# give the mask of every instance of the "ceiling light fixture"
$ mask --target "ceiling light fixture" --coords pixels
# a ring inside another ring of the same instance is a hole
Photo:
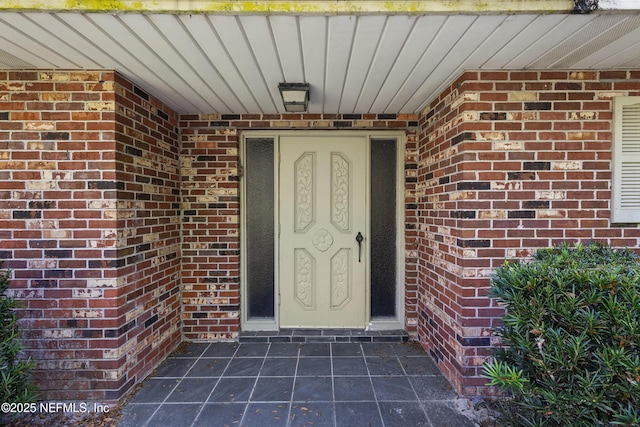
[[[308,107],[310,85],[307,83],[280,83],[278,87],[281,94],[284,106],[287,112],[306,112]]]

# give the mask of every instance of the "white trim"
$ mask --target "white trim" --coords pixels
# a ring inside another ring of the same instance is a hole
[[[405,172],[406,150],[406,132],[392,133],[382,135],[379,137],[395,137],[397,142],[396,151],[396,249],[396,318],[387,317],[370,319],[367,330],[381,330],[402,329],[406,328],[405,321],[406,317],[405,284],[406,259],[405,256],[405,225],[406,221],[405,198]]]
[[[246,230],[246,182],[244,178],[245,170],[241,177],[240,218],[240,229],[241,237],[240,241],[241,271],[240,287],[241,313],[241,329],[245,331],[270,330],[277,330],[279,326],[279,291],[277,282],[279,275],[278,267],[279,263],[278,245],[279,196],[278,192],[279,184],[279,138],[284,135],[315,136],[329,137],[343,135],[353,136],[360,135],[367,137],[367,188],[370,188],[371,173],[370,168],[370,144],[372,139],[395,138],[397,155],[396,172],[397,197],[396,204],[396,255],[397,259],[396,284],[396,318],[387,317],[371,319],[370,312],[370,265],[367,266],[366,278],[367,282],[366,293],[366,302],[367,329],[374,330],[404,329],[406,307],[405,298],[405,181],[404,171],[406,151],[406,132],[393,130],[385,131],[367,131],[351,130],[347,131],[319,130],[297,130],[251,131],[241,131],[240,140],[240,161],[244,166],[246,158],[246,139],[251,138],[274,138],[274,194],[275,264],[275,275],[276,281],[274,319],[247,319],[247,300],[243,297],[247,292],[244,277],[246,277],[246,257],[245,252],[247,235]],[[370,220],[367,216],[366,232],[370,236]],[[365,249],[366,253],[370,253],[370,240],[366,238],[367,244]],[[365,199],[370,213],[370,198],[368,193]]]
[[[640,170],[640,124],[640,96],[623,96],[614,98],[612,153],[612,176],[611,223],[640,223],[640,204],[631,202],[636,200],[636,192],[640,197],[640,185],[635,174]],[[631,110],[626,117],[630,122],[624,122],[624,110],[627,106]],[[623,170],[625,166],[630,169],[627,173],[627,181],[624,180]],[[626,126],[631,135],[626,138],[623,130]],[[626,203],[624,203],[623,196],[626,192]]]
[[[365,182],[366,187],[365,192],[366,217],[365,232],[366,233],[365,238],[364,258],[369,262],[371,251],[371,237],[371,190],[371,136],[367,135],[366,139]],[[365,268],[365,305],[365,327],[370,322],[371,316],[371,263],[366,261]]]
[[[248,331],[267,331],[278,330],[278,311],[279,305],[277,287],[274,291],[274,319],[265,318],[261,318],[249,320],[247,317],[248,310],[247,303],[247,299],[243,297],[247,293],[245,277],[247,276],[246,253],[247,242],[246,221],[246,209],[243,208],[247,206],[246,193],[247,195],[244,165],[246,164],[246,138],[243,134],[240,140],[240,164],[243,169],[240,175],[240,190],[241,192],[240,203],[240,286],[241,330]],[[279,186],[279,175],[277,166],[278,162],[277,137],[272,133],[251,133],[248,137],[255,138],[273,138],[274,142],[274,184],[276,190]],[[276,232],[274,243],[274,259],[278,260],[278,245],[277,232],[279,212],[278,213],[277,190],[274,194],[274,228]],[[278,263],[275,261],[274,272],[274,277],[277,281],[278,273]]]

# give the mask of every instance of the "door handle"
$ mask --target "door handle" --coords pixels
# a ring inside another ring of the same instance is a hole
[[[363,234],[362,236],[361,232],[358,232],[356,238],[356,240],[358,244],[358,262],[361,262],[361,246],[362,242],[364,239]]]

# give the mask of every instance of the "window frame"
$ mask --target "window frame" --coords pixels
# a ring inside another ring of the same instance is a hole
[[[623,195],[627,192],[636,193],[640,202],[640,183],[636,184],[626,182],[623,178],[623,170],[627,164],[639,163],[638,169],[640,172],[640,127],[637,139],[632,141],[632,148],[629,152],[623,150],[624,136],[624,127],[632,125],[640,126],[640,96],[622,96],[613,98],[613,127],[612,150],[612,178],[611,187],[612,191],[611,204],[611,223],[640,223],[640,203],[635,206],[626,206],[623,202]],[[624,110],[629,107],[633,107],[632,114],[632,122],[628,123],[625,119]]]
[[[391,139],[396,139],[396,260],[396,310],[395,317],[371,317],[369,288],[367,292],[367,315],[368,323],[365,329],[376,330],[405,329],[406,304],[405,297],[405,269],[406,265],[405,240],[405,175],[406,132],[397,130],[371,131],[351,130],[347,131],[305,130],[243,130],[240,134],[240,250],[241,257],[240,286],[240,311],[241,331],[256,331],[279,330],[279,319],[279,287],[277,282],[279,275],[278,233],[276,231],[275,252],[275,272],[276,276],[275,309],[275,318],[249,318],[247,303],[247,277],[246,250],[247,246],[246,219],[247,202],[246,195],[246,176],[248,172],[244,167],[246,156],[246,147],[248,140],[256,138],[273,138],[277,148],[281,136],[291,134],[332,137],[343,133],[349,135],[362,135],[366,136],[370,144],[372,140]],[[274,227],[279,228],[279,196],[277,192],[279,185],[279,165],[274,172],[274,185],[276,189],[276,196]],[[279,147],[274,152],[276,165],[279,161]],[[368,287],[371,268],[367,267]],[[370,170],[367,175],[367,185],[370,186]]]

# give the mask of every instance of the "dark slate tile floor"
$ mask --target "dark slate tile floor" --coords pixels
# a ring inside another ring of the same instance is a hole
[[[479,425],[455,410],[456,395],[429,356],[410,343],[366,342],[244,342],[240,343],[190,343],[166,359],[123,408],[120,427],[193,427],[198,426],[281,427],[410,427],[470,427]]]

